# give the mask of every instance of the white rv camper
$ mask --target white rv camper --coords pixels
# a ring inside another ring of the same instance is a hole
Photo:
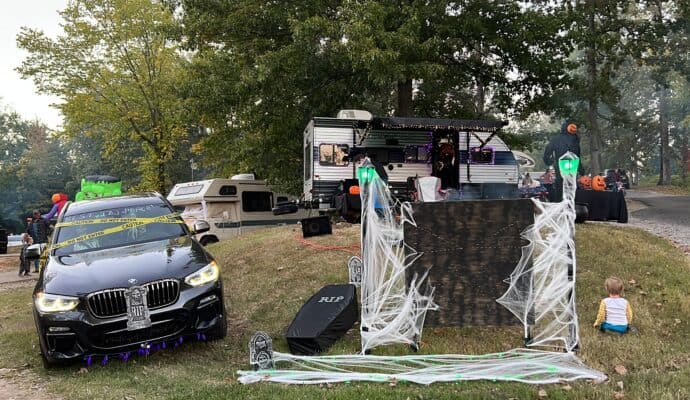
[[[365,153],[372,161],[382,164],[386,169],[389,187],[394,195],[405,200],[414,186],[410,181],[416,177],[437,176],[443,181],[443,188],[452,188],[460,190],[465,198],[508,198],[517,196],[518,166],[515,157],[506,144],[496,134],[507,123],[503,121],[440,119],[390,117],[374,117],[368,112],[360,110],[341,110],[335,118],[315,117],[309,122],[303,133],[304,169],[304,200],[312,206],[322,209],[336,208],[337,197],[343,195],[343,191],[356,176],[355,166],[349,161],[353,153]]]
[[[273,211],[276,206],[296,201],[295,197],[274,192],[261,180],[255,180],[253,174],[243,174],[234,176],[230,179],[213,179],[176,184],[166,198],[177,208],[183,208],[182,217],[188,225],[192,225],[196,220],[206,220],[212,229],[196,238],[204,245],[233,237],[250,230],[271,226],[296,223],[307,216],[308,210],[300,210],[295,213],[279,215],[275,215]]]

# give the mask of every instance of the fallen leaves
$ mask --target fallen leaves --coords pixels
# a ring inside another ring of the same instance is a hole
[[[547,397],[547,393],[544,389],[540,389],[538,392],[538,396],[539,398],[543,398]]]
[[[614,371],[620,375],[626,375],[627,373],[628,372],[626,367],[622,365],[617,365],[614,367]]]

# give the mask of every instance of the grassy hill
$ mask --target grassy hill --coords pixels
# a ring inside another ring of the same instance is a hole
[[[172,351],[164,351],[147,358],[137,358],[127,363],[113,362],[104,367],[97,365],[79,373],[81,365],[45,372],[41,366],[31,314],[30,289],[16,289],[0,292],[0,368],[11,368],[10,377],[28,369],[47,382],[50,390],[68,399],[137,399],[324,398],[347,399],[400,398],[421,399],[456,398],[537,398],[540,390],[544,390],[550,399],[612,399],[615,393],[622,393],[625,399],[673,399],[690,398],[690,297],[690,261],[668,242],[638,230],[599,224],[586,224],[577,226],[577,248],[578,262],[577,293],[581,335],[581,358],[589,365],[610,375],[611,381],[596,385],[584,382],[539,387],[514,383],[478,382],[424,386],[399,383],[395,385],[358,383],[322,386],[289,386],[272,384],[242,385],[236,382],[236,370],[249,368],[247,341],[256,330],[264,330],[274,337],[276,350],[286,351],[285,330],[304,301],[325,284],[346,282],[348,251],[316,249],[300,242],[301,233],[296,227],[284,227],[256,232],[208,247],[221,265],[229,316],[229,334],[225,340],[211,343],[192,343]],[[438,328],[425,330],[421,352],[476,354],[505,350],[521,345],[521,329],[512,328]],[[604,297],[603,280],[610,275],[617,275],[626,282],[626,295],[635,310],[635,325],[640,333],[620,337],[600,334],[592,326],[600,299]],[[358,242],[359,225],[335,229],[333,235],[314,238],[309,241],[325,246],[354,244]],[[358,330],[354,329],[330,353],[356,353],[359,346]],[[375,350],[378,354],[408,354],[408,347],[402,346]],[[621,365],[628,371],[623,376],[619,373]]]

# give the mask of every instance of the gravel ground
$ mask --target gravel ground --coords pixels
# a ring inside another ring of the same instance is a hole
[[[687,196],[678,196],[663,194],[655,192],[630,191],[626,197],[628,203],[629,215],[628,225],[642,229],[661,237],[667,238],[687,254],[690,255],[690,225],[687,218],[690,213],[690,201],[686,201]],[[663,199],[682,200],[673,202],[660,202],[659,198]],[[675,212],[678,218],[672,218]]]

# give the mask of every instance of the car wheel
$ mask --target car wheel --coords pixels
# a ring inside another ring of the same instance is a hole
[[[218,241],[218,239],[214,236],[205,236],[201,238],[200,243],[203,246],[207,246],[208,244],[217,243]]]
[[[222,314],[220,322],[213,328],[206,333],[208,340],[219,340],[225,338],[227,335],[227,322],[226,315]]]

